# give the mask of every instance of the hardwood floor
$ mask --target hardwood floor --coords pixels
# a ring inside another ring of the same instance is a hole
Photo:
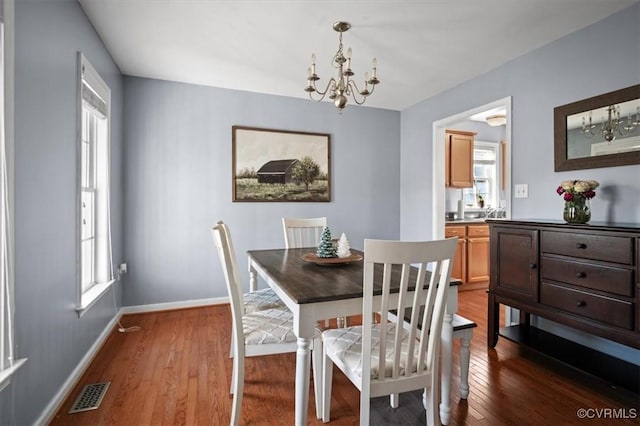
[[[228,425],[230,417],[231,399],[229,395],[231,360],[228,356],[230,340],[230,314],[228,304],[208,307],[124,316],[121,322],[126,327],[137,325],[143,330],[131,333],[114,331],[50,424],[58,425]],[[576,373],[571,369],[548,360],[504,339],[500,340],[495,350],[486,347],[486,330],[487,304],[485,290],[460,292],[460,314],[479,323],[472,341],[469,379],[470,393],[468,400],[461,400],[458,389],[458,342],[454,346],[451,425],[504,425],[597,424],[616,425],[637,424],[640,413],[638,395],[608,386],[599,380]],[[249,425],[292,425],[294,421],[294,394],[295,354],[247,358],[242,423]],[[359,393],[337,369],[334,378],[330,425],[352,425],[358,423]],[[110,380],[111,386],[98,410],[74,414],[66,414],[84,385]],[[309,424],[322,425],[315,417],[313,390],[310,386]],[[597,418],[588,420],[577,417],[580,409],[591,410],[586,413]]]

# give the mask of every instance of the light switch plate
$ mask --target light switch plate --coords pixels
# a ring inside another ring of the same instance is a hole
[[[528,184],[516,184],[515,187],[515,198],[528,198]]]

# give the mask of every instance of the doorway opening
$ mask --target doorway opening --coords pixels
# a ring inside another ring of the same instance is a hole
[[[432,127],[433,147],[432,156],[433,160],[432,193],[434,197],[432,208],[432,234],[434,239],[440,239],[444,238],[446,203],[445,172],[445,129],[455,127],[459,124],[470,120],[474,116],[494,110],[504,108],[506,116],[504,146],[504,150],[502,158],[504,172],[501,177],[500,185],[504,188],[504,204],[505,218],[511,218],[511,153],[512,139],[511,116],[511,97],[506,97],[439,120],[434,122]]]

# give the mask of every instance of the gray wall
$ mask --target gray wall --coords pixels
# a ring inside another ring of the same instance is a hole
[[[0,395],[0,425],[34,423],[115,314],[112,294],[108,294],[80,320],[74,312],[76,280],[75,209],[76,52],[81,49],[112,88],[112,194],[115,261],[127,260],[131,271],[124,283],[123,305],[136,305],[225,296],[222,278],[208,230],[220,218],[230,224],[242,267],[247,249],[282,247],[281,216],[328,216],[333,233],[346,232],[354,247],[361,247],[364,237],[420,239],[431,237],[431,122],[507,96],[513,96],[513,183],[529,183],[530,199],[514,200],[513,217],[558,218],[562,205],[554,191],[560,180],[571,178],[598,179],[604,186],[593,203],[595,221],[604,219],[609,205],[614,219],[639,222],[640,165],[564,173],[553,173],[552,107],[638,83],[640,5],[502,66],[493,71],[399,113],[390,111],[349,106],[341,116],[330,104],[129,77],[123,78],[75,0],[16,0],[16,149],[15,156],[16,336],[18,356],[30,358]],[[235,124],[269,128],[332,133],[332,203],[231,203],[231,126]],[[629,195],[613,204],[607,201],[606,193],[614,188]]]
[[[76,1],[57,0],[53,2],[17,0],[16,4],[15,107],[15,326],[18,357],[28,357],[27,362],[12,379],[11,384],[0,395],[0,425],[32,424],[59,390],[115,313],[114,298],[109,292],[80,319],[74,310],[76,301],[76,107],[77,50],[82,50],[112,89],[112,207],[114,258],[118,262],[122,252],[122,178],[120,173],[122,158],[122,76]]]
[[[125,77],[126,198],[124,247],[129,269],[124,291],[123,305],[137,305],[226,296],[225,285],[209,230],[216,221],[223,220],[230,226],[244,282],[247,290],[246,249],[284,247],[281,218],[326,216],[333,235],[345,232],[353,248],[363,248],[363,238],[399,238],[400,199],[398,194],[400,171],[400,113],[396,111],[348,106],[341,116],[332,104],[141,78]],[[232,125],[326,133],[331,133],[332,188],[331,203],[232,203],[231,170]]]
[[[525,199],[512,199],[512,217],[519,219],[535,218],[560,220],[564,201],[554,192],[561,181],[571,179],[595,179],[601,183],[596,198],[591,201],[593,221],[640,222],[640,165],[562,172],[554,173],[553,107],[640,83],[640,3],[592,25],[558,40],[432,98],[426,100],[402,112],[401,181],[401,238],[416,237],[431,238],[432,201],[431,186],[432,122],[512,95],[512,185],[524,183],[528,184],[529,197]],[[640,352],[611,342],[589,336],[543,321],[544,327],[565,336],[635,362],[639,359]]]
[[[595,179],[602,185],[591,204],[594,221],[612,220],[626,222],[640,222],[640,165],[554,173],[553,144],[553,107],[636,84],[640,82],[640,4],[636,5],[595,24],[518,58],[487,73],[402,111],[401,182],[401,237],[406,238],[410,236],[431,237],[432,173],[431,162],[433,122],[512,95],[512,185],[523,183],[529,184],[529,199],[512,199],[512,218],[561,219],[563,203],[555,190],[561,181],[571,179]]]

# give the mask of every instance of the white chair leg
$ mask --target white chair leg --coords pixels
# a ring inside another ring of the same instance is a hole
[[[336,318],[337,324],[337,328],[344,328],[348,326],[348,322],[347,317],[338,317]]]
[[[427,426],[439,426],[438,407],[438,403],[437,399],[438,393],[432,386],[432,388],[424,391],[423,396],[423,404],[425,409],[426,421]]]
[[[460,382],[459,386],[461,398],[463,399],[467,399],[469,392],[469,387],[468,378],[470,358],[470,342],[473,335],[473,329],[465,329],[460,335]]]
[[[323,347],[321,338],[316,338],[313,343],[312,358],[313,377],[316,411],[316,415],[318,419],[322,418],[323,411],[322,411],[323,387],[322,385],[324,380],[323,369]]]
[[[399,394],[395,393],[390,395],[390,406],[393,408],[398,408],[399,406]]]
[[[237,357],[234,357],[232,363],[232,371],[230,387],[230,394],[235,394],[235,390],[237,385],[236,383],[237,381],[237,376],[238,364]]]
[[[324,346],[323,349],[323,357],[322,374],[323,378],[322,387],[322,420],[325,424],[330,421],[330,412],[331,398],[332,384],[333,362],[329,357],[324,354]]]
[[[234,366],[232,376],[232,386],[233,400],[231,414],[231,420],[230,424],[233,426],[237,426],[240,422],[242,407],[244,380],[244,357],[235,357],[233,362]]]
[[[232,358],[234,357],[235,336],[234,334],[235,333],[231,333],[231,340],[229,353],[229,357]]]
[[[360,426],[370,426],[370,394],[367,392],[361,392],[360,397]]]

